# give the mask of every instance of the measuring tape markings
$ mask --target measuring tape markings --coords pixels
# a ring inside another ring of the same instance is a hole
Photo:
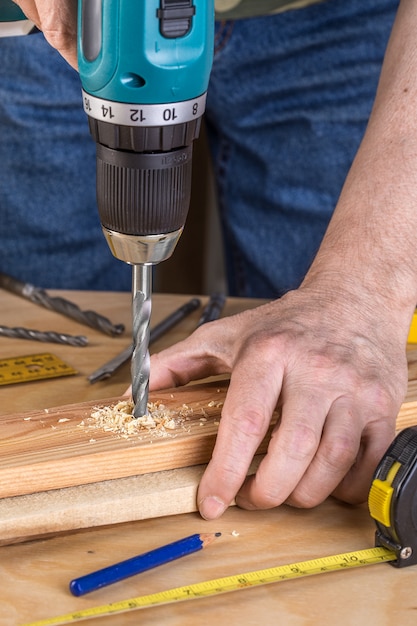
[[[42,353],[40,354],[28,355],[3,359],[0,359],[0,385],[5,385],[59,377],[73,375],[79,372],[67,364],[58,357],[50,353]]]
[[[57,626],[87,619],[118,614],[130,611],[208,597],[245,589],[323,573],[354,568],[396,560],[396,554],[384,547],[376,547],[363,550],[339,554],[276,567],[239,574],[192,584],[105,605],[84,609],[60,616],[26,624],[23,626]]]

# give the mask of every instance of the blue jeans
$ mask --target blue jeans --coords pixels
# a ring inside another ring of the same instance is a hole
[[[398,0],[329,0],[318,5],[273,16],[217,24],[215,59],[209,89],[207,122],[217,181],[230,294],[251,297],[276,297],[299,284],[317,250],[365,128],[374,97],[380,68]],[[102,234],[95,202],[95,149],[81,105],[79,77],[44,40],[41,34],[0,41],[0,270],[45,287],[130,290],[131,268],[112,256]]]
[[[268,17],[217,24],[216,51],[208,98],[207,118],[217,183],[230,295],[274,298],[299,285],[316,253],[335,206],[348,170],[362,138],[374,98],[384,52],[399,0],[329,0],[321,4]]]
[[[80,76],[45,41],[41,33],[28,36],[0,40],[0,270],[45,288],[91,289],[104,290],[129,290],[131,286],[131,271],[129,266],[113,257],[103,236],[96,206],[95,189],[95,145],[89,134],[87,118],[82,108]]]

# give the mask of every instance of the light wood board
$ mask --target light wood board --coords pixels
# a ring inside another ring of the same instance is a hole
[[[42,536],[69,531],[197,511],[196,495],[199,482],[206,466],[205,462],[191,466],[183,466],[192,458],[203,458],[208,462],[214,442],[218,416],[215,411],[203,426],[195,426],[198,432],[182,434],[178,439],[163,440],[155,443],[135,443],[134,450],[152,448],[144,456],[146,463],[154,459],[155,469],[142,475],[133,475],[94,482],[90,480],[97,472],[92,469],[88,477],[90,484],[60,488],[39,489],[38,493],[0,498],[0,544],[5,545],[25,541]],[[107,463],[107,475],[124,473],[128,467],[125,462],[126,441],[115,441],[106,456],[113,461]],[[404,402],[397,419],[397,431],[417,423],[417,401]],[[191,402],[191,395],[196,394],[199,399],[196,405],[201,403],[205,392],[210,398],[214,388],[221,398],[224,394],[228,384],[215,382],[211,385],[197,385],[191,390],[187,389],[187,397]],[[95,452],[81,456],[60,458],[78,476],[74,467],[75,459],[93,465],[97,459]],[[47,468],[43,460],[37,481],[51,486],[54,479],[64,482],[72,482],[70,478],[63,479],[55,470],[46,481],[44,472]],[[51,410],[48,415],[55,420],[59,416],[75,410],[70,407],[62,407],[56,412]],[[254,472],[262,457],[261,452],[255,458],[248,473]],[[34,477],[30,480],[22,478],[21,491],[36,482]],[[181,466],[176,469],[158,470],[159,466],[164,466],[169,460],[169,464]],[[17,471],[23,478],[24,470],[22,465]],[[20,486],[16,484],[8,490],[18,491]],[[63,445],[58,454],[64,454]],[[117,465],[116,459],[120,459],[121,467]],[[187,449],[187,454],[183,453],[183,447]],[[183,390],[176,390],[181,396]],[[134,467],[144,467],[140,463]],[[31,465],[35,472],[37,466]],[[112,437],[104,440],[113,441]],[[265,442],[260,451],[265,448]]]
[[[184,423],[173,430],[145,430],[126,438],[117,433],[89,425],[92,411],[99,406],[109,406],[118,402],[121,398],[111,398],[98,402],[89,402],[5,416],[1,421],[2,435],[0,442],[0,497],[9,497],[92,483],[100,481],[196,465],[207,462],[211,456],[227,384],[216,382],[180,388],[151,395],[149,400],[162,402],[168,409],[178,409],[185,405],[188,413],[193,410]]]

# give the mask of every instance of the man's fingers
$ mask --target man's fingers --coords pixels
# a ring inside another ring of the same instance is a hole
[[[262,461],[255,475],[247,479],[236,497],[237,504],[243,508],[252,509],[262,509],[275,507],[286,501],[297,486],[315,456],[320,445],[323,427],[327,412],[327,408],[323,404],[323,399],[305,391],[298,394],[291,394],[287,402],[283,406],[281,421],[272,434],[267,454]]]
[[[197,380],[209,376],[230,373],[232,368],[231,351],[228,347],[233,340],[233,335],[230,329],[230,323],[226,320],[218,320],[199,328],[185,340],[159,353],[153,354],[151,358],[150,381],[150,389],[154,390],[184,385],[193,380]]]
[[[151,356],[150,377],[150,389],[151,391],[184,385],[193,380],[197,380],[203,378],[207,375],[212,374],[204,357],[197,352],[190,351],[181,345],[178,345],[174,348],[170,348],[160,353],[157,353]]]
[[[51,2],[51,0],[15,0],[17,4],[31,21],[43,32],[46,39],[52,47],[58,50],[61,54],[74,69],[77,69],[77,0],[68,0],[57,2]]]
[[[395,436],[395,420],[379,420],[371,423],[367,426],[363,434],[360,451],[356,462],[350,469],[333,492],[334,496],[346,502],[353,504],[357,504],[367,500],[373,477],[376,467],[384,455],[387,449],[392,442]]]
[[[198,502],[201,515],[207,519],[213,519],[219,516],[231,503],[246,477],[250,464],[269,427],[271,416],[275,408],[280,391],[280,377],[271,379],[266,376],[252,379],[253,369],[248,361],[242,360],[233,372],[226,400],[223,409],[216,442],[212,458],[201,480],[198,492]]]
[[[37,27],[37,28],[41,29],[41,22],[39,14],[35,0],[14,0],[15,4],[19,6],[28,19],[32,21]]]
[[[333,403],[328,412],[321,438],[320,444],[315,455],[305,473],[287,500],[290,505],[305,507],[312,507],[321,503],[327,496],[331,494],[357,460],[360,451],[362,428],[363,427],[361,417],[358,412],[346,398],[339,398]]]
[[[307,508],[318,505],[331,494],[347,502],[360,503],[367,499],[372,478],[376,466],[395,435],[394,425],[390,421],[381,420],[373,423],[365,429],[365,436],[362,432],[362,420],[346,399],[342,398],[335,401],[328,412],[323,430],[315,453],[312,457],[308,451],[314,449],[314,439],[319,431],[310,434],[310,443],[306,437],[305,425],[296,429],[291,424],[292,438],[278,428],[271,440],[267,456],[263,460],[256,474],[247,479],[236,497],[237,504],[243,508],[250,509],[271,508],[285,502],[292,505]]]

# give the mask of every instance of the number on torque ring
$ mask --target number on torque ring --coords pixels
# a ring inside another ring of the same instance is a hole
[[[175,107],[171,109],[165,109],[163,113],[163,117],[164,121],[172,121],[176,119],[177,119],[178,115],[176,114]]]

